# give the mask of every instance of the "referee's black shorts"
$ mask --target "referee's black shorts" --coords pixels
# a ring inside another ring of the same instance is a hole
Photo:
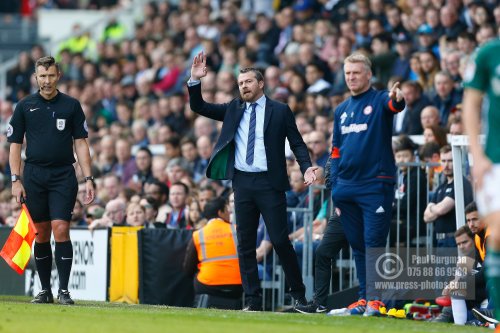
[[[73,166],[47,167],[42,167],[27,163],[24,168],[23,177],[23,183],[26,193],[26,204],[34,223],[58,220],[70,221],[78,191],[78,184]]]

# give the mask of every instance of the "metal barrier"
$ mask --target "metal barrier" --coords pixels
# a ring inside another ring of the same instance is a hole
[[[418,252],[421,247],[431,252],[433,246],[433,223],[423,224],[423,213],[429,201],[429,195],[435,189],[431,188],[431,169],[441,165],[438,163],[410,162],[408,163],[399,163],[397,172],[399,176],[396,185],[393,212],[393,227],[387,238],[387,249],[391,244],[399,250],[402,246],[415,247]],[[327,197],[325,186],[312,185],[308,190],[308,206],[304,208],[287,208],[287,212],[292,214],[293,228],[290,232],[294,232],[301,223],[296,217],[301,214],[303,219],[304,237],[302,244],[302,274],[306,290],[306,296],[309,300],[313,296],[314,286],[313,266],[314,262],[313,232],[314,204],[319,195],[321,202],[329,200],[328,215],[332,213],[332,206],[331,197]],[[356,276],[356,269],[351,248],[347,256],[342,249],[337,258],[332,263],[332,279],[330,283],[330,292],[339,291],[356,286],[358,282]],[[265,293],[269,291],[273,292],[270,309],[273,310],[285,306],[285,285],[281,268],[277,263],[276,253],[273,252],[273,272],[271,280],[267,280],[265,274],[262,282],[264,301],[266,301]],[[398,193],[403,185],[406,193],[412,193],[414,196],[406,195],[405,200],[401,200],[404,196],[398,197]],[[403,170],[407,170],[407,176],[403,177]],[[409,257],[409,252],[404,255]],[[275,298],[274,291],[277,295]]]

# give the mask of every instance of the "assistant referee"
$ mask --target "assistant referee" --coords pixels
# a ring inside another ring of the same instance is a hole
[[[87,142],[88,130],[84,114],[79,101],[57,90],[57,84],[61,76],[59,66],[51,56],[38,59],[35,65],[35,77],[40,91],[23,98],[17,105],[7,129],[7,139],[11,143],[9,159],[12,176],[12,194],[19,203],[24,196],[29,211],[38,231],[34,248],[35,261],[41,284],[42,290],[31,302],[36,303],[54,303],[50,282],[52,266],[51,232],[53,232],[55,241],[55,260],[59,276],[59,290],[58,295],[59,303],[67,305],[74,304],[68,291],[68,283],[72,266],[73,252],[69,231],[71,216],[78,190],[78,183],[73,165],[75,161],[73,153],[73,144],[81,168],[85,177],[86,191],[84,204],[90,204],[95,197],[94,180],[91,174],[91,164],[89,148]],[[22,143],[26,134],[26,157],[22,183],[20,176]]]

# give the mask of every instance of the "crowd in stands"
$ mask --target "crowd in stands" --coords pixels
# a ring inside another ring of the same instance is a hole
[[[425,234],[426,223],[432,223],[448,213],[438,199],[431,199],[431,210],[427,205],[427,189],[423,191],[426,178],[431,195],[450,182],[449,165],[438,165],[444,155],[451,155],[446,135],[462,135],[461,109],[462,79],[468,75],[467,63],[478,47],[500,35],[500,5],[495,0],[402,0],[398,1],[366,0],[329,1],[325,0],[281,0],[275,8],[272,1],[240,1],[180,0],[176,6],[164,1],[146,3],[142,18],[134,27],[123,27],[119,20],[111,22],[101,36],[94,38],[75,29],[74,36],[61,45],[57,55],[63,74],[58,89],[80,100],[87,119],[93,166],[97,187],[97,199],[91,206],[83,207],[80,199],[75,206],[72,225],[92,228],[119,225],[196,229],[207,223],[202,214],[205,202],[216,197],[230,198],[229,182],[206,179],[205,172],[221,124],[196,115],[190,110],[186,86],[193,57],[202,50],[207,56],[208,75],[202,79],[203,98],[207,101],[224,104],[238,95],[236,78],[241,68],[260,67],[264,73],[266,94],[271,98],[287,103],[295,114],[297,125],[309,149],[313,163],[324,169],[330,153],[333,111],[349,94],[343,78],[343,60],[354,51],[366,53],[372,61],[374,87],[384,89],[399,81],[408,106],[394,119],[394,149],[397,162],[423,161],[435,164],[426,171],[410,172],[401,167],[394,206],[410,197],[408,209],[414,210],[419,219],[406,222],[406,211],[394,217],[394,225],[408,225],[412,237]],[[34,61],[48,52],[40,45],[35,45],[30,52],[21,52],[18,65],[8,73],[8,98],[0,102],[0,224],[13,226],[19,207],[10,194],[9,182],[8,148],[4,133],[17,101],[38,89],[33,79]],[[286,195],[289,207],[308,207],[310,198],[292,153],[288,152],[288,167],[292,190]],[[315,236],[318,241],[329,215],[323,213],[315,223]],[[40,1],[43,6],[76,6],[78,1]],[[435,232],[454,243],[455,225]],[[415,189],[422,178],[418,209],[416,193],[408,192],[409,181]],[[290,213],[290,224],[295,230],[301,228],[300,219]],[[320,213],[323,202],[314,202],[315,215]],[[423,135],[420,147],[409,137]],[[302,233],[291,233],[290,238],[300,241]],[[88,1],[98,6],[114,1]],[[126,29],[134,31],[132,39],[127,37]],[[83,183],[79,195],[86,193]],[[324,183],[324,177],[319,177],[318,184]],[[9,3],[3,0],[0,10]]]
[[[127,0],[2,0],[0,3],[0,13],[11,14],[19,14],[25,17],[30,17],[36,14],[37,9],[108,9],[123,5],[129,4],[131,2]]]

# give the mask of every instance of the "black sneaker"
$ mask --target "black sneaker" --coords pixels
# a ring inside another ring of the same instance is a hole
[[[295,311],[301,313],[305,314],[324,313],[327,311],[327,308],[321,305],[319,305],[315,302],[313,301],[305,305],[296,305],[294,308]]]
[[[304,296],[296,298],[294,304],[294,308],[300,306],[306,306],[308,304],[307,299]]]
[[[499,321],[495,319],[494,313],[492,309],[474,308],[472,310],[474,317],[483,323],[487,323],[496,325],[500,322]]]
[[[31,302],[32,303],[43,304],[54,303],[54,299],[51,291],[49,290],[43,290],[37,294]]]
[[[59,301],[59,304],[66,305],[73,305],[74,303],[75,302],[71,299],[70,294],[68,290],[62,290],[60,289],[57,297]]]

